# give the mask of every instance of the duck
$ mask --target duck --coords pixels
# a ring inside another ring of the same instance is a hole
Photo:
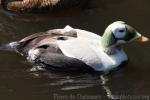
[[[105,29],[105,30],[102,36],[99,35],[85,30],[73,28],[72,27],[68,25],[63,29],[52,29],[45,32],[41,32],[30,35],[24,38],[19,41],[11,42],[6,45],[6,47],[12,49],[23,56],[25,56],[27,60],[30,64],[33,64],[33,67],[31,71],[36,71],[45,70],[50,71],[71,72],[100,72],[107,73],[114,69],[118,68],[121,64],[128,61],[128,58],[125,52],[122,47],[125,44],[135,40],[135,41],[144,42],[148,41],[149,39],[141,34],[137,31],[131,26],[122,21],[116,21],[112,23]]]
[[[47,8],[48,10],[53,12],[53,11],[64,8],[78,7],[86,5],[89,1],[90,0],[20,0],[22,1],[15,0],[11,1],[13,0],[1,0],[1,6],[6,10],[16,12],[39,12],[37,11],[41,12],[39,11],[43,12]]]

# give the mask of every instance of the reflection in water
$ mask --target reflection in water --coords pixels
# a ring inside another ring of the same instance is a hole
[[[100,81],[97,75],[87,74],[73,74],[75,75],[69,74],[71,75],[56,73],[49,73],[49,72],[47,73],[43,72],[45,73],[40,74],[42,73],[38,74],[40,73],[31,73],[36,77],[44,77],[42,76],[47,77],[51,80],[55,80],[48,85],[53,86],[62,86],[61,90],[67,90],[78,89],[82,88],[91,87],[96,85],[100,85],[101,83],[101,79]]]
[[[106,95],[109,99],[116,99],[113,96],[113,95],[109,87],[108,85],[107,87],[107,83],[109,80],[108,76],[104,75],[94,74],[87,74],[89,73],[83,74],[68,74],[70,75],[59,73],[52,73],[46,72],[48,73],[43,72],[45,73],[33,73],[31,74],[35,77],[47,77],[51,80],[54,80],[48,84],[50,85],[48,86],[53,87],[59,86],[60,87],[59,89],[63,91],[70,91],[78,89],[89,88],[91,88],[95,86],[99,86],[105,91]],[[100,93],[99,95],[101,95]]]
[[[112,100],[116,99],[113,95],[109,87],[105,85],[103,86],[102,86],[106,92],[106,94],[109,99],[114,99]]]

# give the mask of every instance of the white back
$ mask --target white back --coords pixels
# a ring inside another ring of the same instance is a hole
[[[115,57],[115,55],[110,56],[103,52],[103,49],[100,42],[101,38],[100,36],[95,34],[91,32],[85,31],[86,30],[74,29],[77,31],[78,37],[76,38],[71,39],[63,41],[61,40],[57,41],[59,47],[65,56],[76,58],[82,61],[93,68],[98,71],[102,71],[111,69],[111,68],[115,67],[121,63],[122,61],[123,60],[128,59],[123,51],[117,53]]]

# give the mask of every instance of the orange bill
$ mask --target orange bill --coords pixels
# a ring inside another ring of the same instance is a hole
[[[149,38],[148,38],[144,36],[141,36],[136,40],[140,42],[145,42],[149,41]]]

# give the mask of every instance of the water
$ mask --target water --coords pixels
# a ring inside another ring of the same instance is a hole
[[[33,66],[26,62],[24,58],[17,54],[5,52],[0,53],[0,100],[69,100],[74,97],[72,100],[89,100],[95,100],[99,99],[103,100],[107,100],[113,93],[114,97],[125,96],[126,100],[130,98],[137,100],[149,100],[148,98],[150,95],[150,73],[149,75],[150,70],[149,65],[150,67],[150,49],[149,42],[144,44],[135,42],[124,46],[124,48],[130,59],[128,65],[122,69],[111,74],[107,76],[108,80],[107,84],[103,86],[101,85],[101,81],[98,75],[88,74],[76,74],[52,73],[33,73],[26,71]],[[7,14],[5,11],[1,10],[0,17],[0,42],[1,44],[9,42],[14,40],[18,40],[28,35],[36,32],[45,31],[49,29],[58,28],[62,28],[66,25],[70,25],[73,27],[79,28],[91,31],[101,35],[107,25],[117,20],[122,20],[135,27],[138,31],[142,33],[148,37],[150,37],[150,5],[149,7],[150,1],[146,0],[94,0],[88,9],[73,9],[52,14],[49,13],[45,14],[29,14],[15,15]]]

